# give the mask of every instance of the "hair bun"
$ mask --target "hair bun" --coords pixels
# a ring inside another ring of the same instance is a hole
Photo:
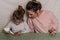
[[[25,11],[22,6],[19,5],[17,10],[21,12],[25,13]]]
[[[35,0],[31,0],[35,2],[37,1]]]
[[[19,11],[22,10],[22,6],[19,5],[18,8]]]

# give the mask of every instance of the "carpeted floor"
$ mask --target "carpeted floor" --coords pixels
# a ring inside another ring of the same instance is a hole
[[[60,40],[60,33],[58,33],[54,36],[49,35],[51,34],[38,33],[26,33],[19,36],[14,36],[10,34],[6,34],[2,32],[0,32],[0,40]]]

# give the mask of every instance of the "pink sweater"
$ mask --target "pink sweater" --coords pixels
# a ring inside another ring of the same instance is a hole
[[[31,28],[31,33],[32,31],[33,33],[35,28],[35,31],[41,33],[39,32],[44,33],[48,33],[48,30],[52,28],[56,29],[57,30],[58,23],[56,18],[53,14],[52,12],[48,11],[43,11],[40,16],[37,17],[33,19],[28,18],[28,23],[30,30]]]

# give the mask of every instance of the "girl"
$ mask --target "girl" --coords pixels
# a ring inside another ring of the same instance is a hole
[[[18,6],[18,9],[13,12],[12,18],[10,22],[8,24],[4,29],[5,32],[8,33],[12,33],[14,35],[18,35],[23,33],[27,33],[31,31],[30,30],[27,24],[24,20],[23,18],[24,16],[25,10],[21,7],[23,6]]]
[[[33,1],[29,1],[26,6],[26,11],[27,11],[26,15],[27,13],[27,22],[29,26],[29,27],[31,30],[31,32],[35,32],[38,33],[36,32],[43,33],[50,33],[51,35],[55,35],[57,30],[57,27],[58,23],[56,18],[53,14],[52,12],[40,9],[42,8],[42,7],[41,3],[35,0],[31,0]]]

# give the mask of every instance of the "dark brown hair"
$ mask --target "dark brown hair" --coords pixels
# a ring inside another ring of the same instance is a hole
[[[42,6],[41,3],[35,0],[31,0],[33,1],[29,1],[26,6],[26,9],[29,10],[33,10],[35,13],[37,10],[41,10]]]
[[[31,0],[34,1],[36,2],[36,0]]]
[[[15,18],[19,20],[22,19],[23,20],[24,15],[25,11],[22,7],[22,6],[19,5],[17,10],[14,11],[12,16],[12,20],[15,20]]]

